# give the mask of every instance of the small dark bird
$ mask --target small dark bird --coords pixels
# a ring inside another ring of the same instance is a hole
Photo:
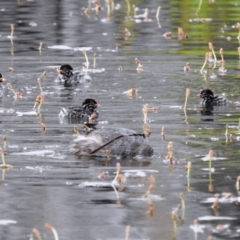
[[[219,96],[214,96],[213,92],[209,89],[205,89],[200,92],[201,93],[197,95],[201,98],[202,98],[202,106],[208,108],[206,107],[217,106],[225,105],[226,103],[226,98]]]
[[[130,158],[138,156],[151,157],[153,154],[153,148],[151,147],[145,134],[139,134],[132,130],[123,128],[99,128],[101,129],[96,129],[92,131],[86,135],[79,135],[70,148],[70,153],[75,155],[80,158],[82,156],[91,156],[106,157],[106,151],[110,156],[125,158]]]
[[[70,123],[76,123],[91,124],[95,125],[97,124],[97,120],[99,116],[97,109],[99,106],[99,104],[93,99],[85,99],[80,107],[70,107],[69,109],[63,108],[61,110],[59,114],[59,118],[62,119],[66,117],[67,117]]]
[[[73,72],[73,68],[68,64],[66,64],[61,66],[59,71],[59,75],[56,80],[57,81],[63,83],[65,87],[70,87],[78,84],[79,83],[84,83],[92,81],[91,77],[87,73],[79,72]]]

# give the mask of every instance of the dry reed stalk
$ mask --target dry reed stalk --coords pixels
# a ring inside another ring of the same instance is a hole
[[[188,88],[186,88],[185,96],[185,100],[184,109],[186,109],[187,101],[190,94],[190,89]]]
[[[207,62],[209,58],[209,53],[206,53],[205,56],[205,60],[203,65],[200,71],[202,73],[204,68],[205,68]]]
[[[147,117],[149,107],[148,104],[145,104],[142,109],[143,115],[144,115],[144,119],[143,120],[146,125],[148,121],[148,115]]]
[[[150,180],[150,184],[147,190],[143,196],[143,197],[147,198],[145,197],[148,197],[150,193],[151,193],[155,183],[155,178],[152,174],[149,179]]]
[[[213,46],[212,42],[209,42],[208,44],[209,48],[212,53],[214,57],[214,61],[216,64],[217,60],[216,55],[214,50],[214,46]]]
[[[51,231],[52,231],[52,232],[54,236],[55,240],[59,240],[58,234],[56,230],[53,226],[48,223],[46,223],[45,225],[45,229],[46,228]]]

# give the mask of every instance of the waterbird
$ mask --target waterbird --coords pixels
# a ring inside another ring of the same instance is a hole
[[[206,107],[218,106],[225,105],[227,101],[225,97],[223,96],[214,96],[213,91],[209,89],[205,89],[201,91],[198,95],[201,99],[202,97],[202,103],[201,101],[202,106],[208,108]]]
[[[59,74],[56,80],[58,82],[63,83],[65,87],[69,87],[77,85],[78,83],[82,83],[91,82],[92,80],[92,79],[89,74],[86,73],[88,72],[73,72],[73,70],[72,66],[68,64],[65,64],[60,67]]]
[[[97,120],[99,116],[99,111],[98,113],[97,108],[100,106],[95,99],[88,98],[84,100],[81,106],[79,106],[69,107],[68,109],[64,108],[62,108],[59,114],[59,118],[63,120],[66,116],[68,118],[69,122],[74,123],[80,123],[88,125],[88,124],[91,125],[91,124],[95,125],[97,124]]]

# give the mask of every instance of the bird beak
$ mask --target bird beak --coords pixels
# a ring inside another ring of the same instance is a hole
[[[100,104],[96,104],[95,103],[94,108],[97,108],[101,106]]]

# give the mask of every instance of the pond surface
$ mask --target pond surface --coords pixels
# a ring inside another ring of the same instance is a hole
[[[44,227],[45,223],[51,224],[57,231],[60,239],[205,239],[240,239],[239,195],[235,185],[239,174],[239,143],[239,107],[234,103],[240,100],[240,66],[238,49],[240,45],[238,25],[240,5],[238,0],[223,1],[130,1],[130,10],[127,6],[127,1],[115,1],[114,10],[109,13],[104,1],[99,1],[103,9],[96,15],[93,3],[89,17],[86,10],[89,5],[88,1],[49,1],[23,0],[15,1],[1,0],[0,5],[0,71],[6,80],[1,85],[3,92],[0,104],[0,134],[7,137],[5,160],[13,168],[1,170],[0,239],[29,239],[33,228],[38,229],[43,239],[54,239],[53,233]],[[127,180],[125,187],[122,191],[115,191],[111,184],[115,177],[117,161],[104,159],[79,160],[68,153],[69,146],[76,137],[72,124],[57,118],[61,108],[80,105],[84,99],[90,97],[96,99],[101,106],[99,127],[126,127],[142,134],[144,126],[142,108],[147,103],[156,110],[149,110],[147,127],[151,130],[150,142],[154,149],[154,156],[150,159],[121,160],[121,169]],[[58,75],[56,68],[64,64],[71,64],[76,71],[81,70],[85,58],[82,51],[86,49],[92,70],[93,54],[97,54],[97,71],[89,73],[93,81],[89,84],[80,84],[76,87],[67,88],[55,81]],[[197,96],[200,89],[211,88],[216,95],[224,94],[228,100],[227,105],[215,107],[211,115],[201,115],[200,100]],[[207,64],[201,72],[209,42],[213,43],[218,60],[220,60],[219,49],[223,47],[225,72],[219,72],[219,65]],[[33,109],[35,100],[40,93],[37,78],[41,78],[44,100],[38,116]],[[135,15],[142,15],[147,7],[149,11],[147,20],[133,18],[133,3],[139,8]],[[167,159],[169,141],[173,143],[173,162]],[[190,96],[184,113],[185,89],[190,88]],[[134,97],[125,93],[133,86],[138,90]],[[11,84],[14,90],[23,96],[15,100],[13,91],[6,84]],[[213,158],[209,169],[209,150],[213,150]],[[163,36],[166,32],[173,32],[170,39]],[[189,177],[185,167],[191,161]],[[184,72],[185,63],[190,65],[190,71]],[[143,67],[137,70],[136,57]],[[162,6],[157,20],[156,16],[158,6]],[[184,34],[178,34],[178,28],[183,28]],[[152,191],[147,192],[152,178]],[[14,32],[11,37],[11,24],[14,24]],[[104,180],[98,176],[105,171]],[[226,123],[229,130],[226,136]],[[3,140],[0,145],[5,149]],[[39,51],[40,41],[43,47]],[[41,75],[46,70],[46,77]]]

